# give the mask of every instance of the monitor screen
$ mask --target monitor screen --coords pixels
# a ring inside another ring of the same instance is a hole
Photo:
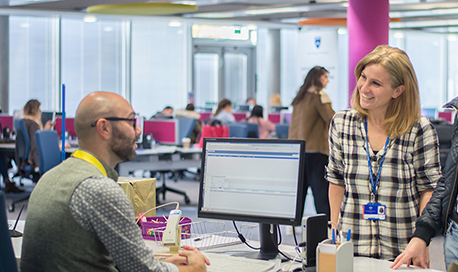
[[[247,112],[251,111],[252,106],[249,104],[241,104],[237,106],[237,111],[242,112]]]
[[[262,233],[273,229],[262,225],[275,225],[282,224],[300,226],[303,213],[304,203],[303,176],[304,168],[305,141],[301,140],[222,138],[205,138],[203,148],[202,170],[199,196],[198,217],[241,221],[256,222],[260,223],[261,253],[263,245],[263,239],[272,240],[271,234]],[[263,238],[265,234],[267,238]]]
[[[53,119],[55,112],[51,111],[43,111],[41,117],[41,119],[43,126],[49,121],[54,121]]]
[[[136,122],[136,126],[139,126],[141,129],[142,133],[138,136],[137,140],[137,144],[141,144],[143,142],[143,138],[144,122],[144,117],[137,115],[135,116]]]

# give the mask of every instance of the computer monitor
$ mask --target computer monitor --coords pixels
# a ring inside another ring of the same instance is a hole
[[[54,120],[53,118],[55,114],[55,112],[51,111],[43,111],[41,117],[42,124],[45,125],[48,121],[52,121]]]
[[[305,144],[304,140],[271,139],[216,138],[204,138],[198,210],[198,217],[238,221],[259,222],[261,250],[250,257],[262,259],[273,259],[278,255],[277,238],[277,225],[281,224],[296,226],[300,225],[303,213],[305,193],[303,187]]]
[[[271,106],[270,111],[270,112],[274,113],[281,112],[283,110],[288,110],[289,108],[290,107],[280,106]]]
[[[137,140],[136,144],[142,144],[143,142],[143,138],[144,122],[144,117],[137,115],[135,116],[136,122],[136,126],[138,126],[140,127],[142,132],[141,133],[138,137]]]
[[[237,111],[242,112],[247,112],[251,111],[251,109],[252,105],[248,104],[240,104],[238,105],[237,106]]]

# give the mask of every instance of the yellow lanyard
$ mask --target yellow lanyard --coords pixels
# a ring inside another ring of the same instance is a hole
[[[107,174],[105,169],[102,164],[99,160],[89,153],[81,150],[76,150],[72,155],[73,157],[81,159],[97,167],[102,174],[106,177],[107,177]]]

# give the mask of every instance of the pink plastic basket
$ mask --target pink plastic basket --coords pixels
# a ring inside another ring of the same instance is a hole
[[[140,221],[140,227],[141,225],[143,239],[146,239],[158,241],[162,241],[162,235],[165,230],[166,226],[166,217],[147,217],[147,222]],[[191,219],[186,217],[182,217],[179,224],[182,228],[182,233],[181,238],[186,239],[190,237],[191,231]]]

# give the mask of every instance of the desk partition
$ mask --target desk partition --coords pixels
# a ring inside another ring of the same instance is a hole
[[[278,113],[269,113],[268,116],[268,121],[269,119],[272,123],[276,124],[278,124],[282,123],[281,121],[281,117],[280,115],[282,114]]]
[[[246,112],[234,112],[231,114],[233,114],[237,122],[242,122],[246,121],[247,117],[248,117],[248,113]]]
[[[2,128],[9,127],[11,132],[12,130],[13,132],[13,116],[10,116],[6,114],[0,114],[0,118],[1,126]]]
[[[74,118],[66,118],[65,121],[65,130],[74,138],[76,138],[77,137],[74,125]],[[61,134],[62,122],[62,118],[60,117],[59,116],[56,120],[56,122],[54,128],[57,132],[60,137]]]
[[[201,116],[199,120],[203,123],[212,116],[212,112],[199,112],[199,113]]]
[[[179,132],[178,119],[152,119],[150,120],[145,120],[144,125],[144,134],[152,134],[154,139],[159,143],[166,144],[171,144],[178,145],[182,139],[178,139]]]

